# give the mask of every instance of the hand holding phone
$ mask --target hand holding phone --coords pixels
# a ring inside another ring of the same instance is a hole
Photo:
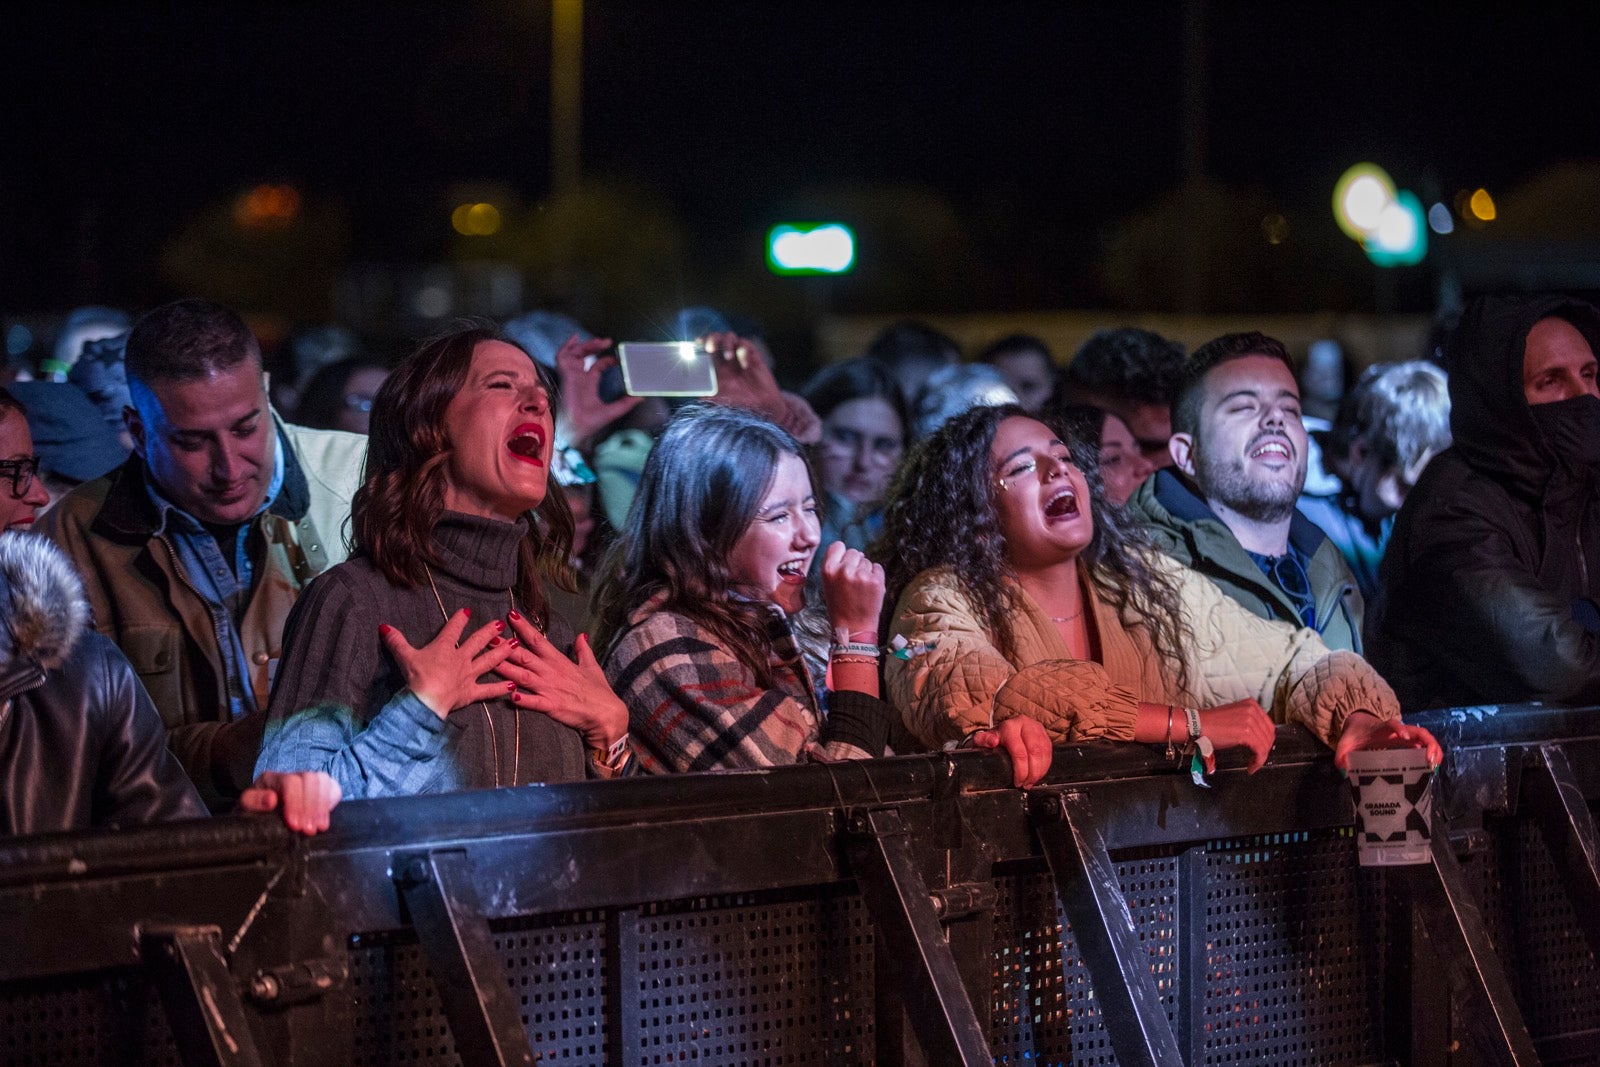
[[[604,354],[612,343],[605,338],[583,339],[574,334],[561,346],[555,357],[561,386],[560,415],[564,425],[563,439],[581,448],[587,447],[592,435],[636,406],[639,400],[626,395],[621,388],[621,374],[617,369],[615,356]],[[614,391],[607,391],[607,376],[616,375],[618,385]]]
[[[717,372],[710,354],[704,347],[694,342],[671,342],[659,343],[638,342],[618,344],[617,351],[624,393],[631,396],[689,397],[708,397],[716,395],[718,390]],[[608,387],[602,382],[602,397]]]

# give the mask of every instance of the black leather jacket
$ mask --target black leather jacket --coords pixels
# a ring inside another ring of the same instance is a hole
[[[1368,613],[1368,657],[1393,686],[1405,710],[1535,700],[1567,703],[1600,702],[1600,611],[1600,471],[1572,459],[1546,437],[1522,393],[1525,337],[1537,321],[1551,316],[1566,319],[1600,352],[1600,311],[1576,300],[1552,297],[1481,298],[1469,306],[1447,349],[1454,444],[1430,463],[1398,516],[1380,571],[1383,591]]]
[[[11,835],[135,825],[208,814],[176,758],[167,750],[164,724],[126,659],[111,641],[85,628],[87,609],[77,577],[56,548],[32,534],[5,534],[0,537],[0,712],[0,834]]]

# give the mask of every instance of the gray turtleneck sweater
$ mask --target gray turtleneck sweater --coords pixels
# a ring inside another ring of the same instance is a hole
[[[324,770],[338,780],[346,798],[369,798],[584,779],[588,762],[581,735],[538,712],[516,708],[504,699],[463,707],[442,720],[406,689],[399,669],[379,638],[380,623],[396,627],[415,648],[436,638],[447,616],[465,606],[472,612],[467,631],[508,617],[518,564],[518,543],[528,534],[526,521],[510,524],[446,512],[433,531],[439,561],[432,569],[439,600],[427,583],[415,589],[396,588],[364,557],[357,557],[322,574],[302,593],[286,624],[283,659],[272,690],[268,723],[256,771]],[[550,638],[558,647],[569,651],[572,635],[563,621],[552,615]]]

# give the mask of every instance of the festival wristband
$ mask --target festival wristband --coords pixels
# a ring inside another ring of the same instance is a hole
[[[630,751],[629,734],[624,733],[606,749],[594,748],[590,750],[591,755],[597,764],[603,767],[614,770],[619,768]]]

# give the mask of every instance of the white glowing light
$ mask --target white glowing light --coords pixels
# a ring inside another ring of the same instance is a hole
[[[848,271],[854,263],[855,243],[850,229],[840,224],[832,223],[807,228],[794,225],[778,225],[769,234],[768,253],[769,265],[777,273],[819,273],[836,274]]]
[[[1373,243],[1384,252],[1397,253],[1409,250],[1414,244],[1418,235],[1416,218],[1399,203],[1392,203],[1384,207],[1376,222],[1373,232]]]
[[[1372,231],[1381,227],[1386,210],[1394,206],[1392,194],[1375,177],[1365,176],[1354,181],[1346,192],[1344,203],[1346,214],[1353,225],[1364,231]]]
[[[1379,224],[1379,219],[1385,209],[1395,201],[1397,193],[1393,181],[1383,169],[1372,163],[1358,163],[1346,170],[1335,186],[1333,200],[1334,214],[1339,225],[1346,234],[1359,242],[1366,241]]]

